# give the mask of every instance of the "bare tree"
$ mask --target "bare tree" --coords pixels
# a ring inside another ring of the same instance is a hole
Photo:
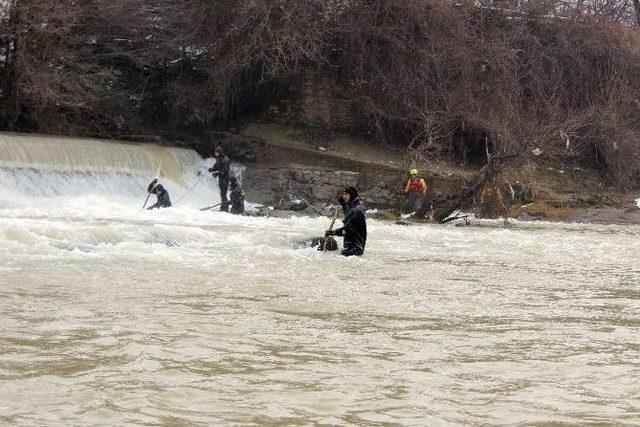
[[[637,35],[625,23],[630,9],[628,0],[587,0],[575,2],[532,0],[476,3],[441,0],[276,0],[268,1],[200,0],[60,0],[11,0],[0,18],[0,72],[2,76],[0,98],[0,122],[5,128],[106,136],[153,133],[203,138],[209,129],[224,128],[229,121],[265,107],[308,69],[330,77],[354,107],[347,123],[350,132],[410,147],[430,158],[451,158],[457,149],[453,140],[483,139],[494,156],[510,157],[514,152],[524,156],[536,147],[553,156],[568,156],[584,162],[597,158],[621,183],[637,165],[638,101],[639,87]]]

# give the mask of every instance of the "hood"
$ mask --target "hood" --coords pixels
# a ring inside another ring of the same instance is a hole
[[[357,187],[353,186],[346,186],[344,190],[344,191],[350,195],[350,202],[354,202],[354,201],[358,200],[360,195],[358,190]]]
[[[157,184],[153,189],[154,193],[156,190],[160,190],[161,193],[164,193],[166,191],[162,184]]]

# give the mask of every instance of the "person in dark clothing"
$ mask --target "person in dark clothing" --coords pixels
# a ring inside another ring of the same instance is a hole
[[[361,255],[364,253],[367,236],[366,219],[366,211],[360,199],[357,187],[346,187],[342,195],[338,200],[343,210],[344,214],[343,227],[333,230],[327,230],[325,236],[344,236],[343,249],[341,254],[345,256]]]
[[[230,185],[230,192],[231,214],[243,214],[245,209],[244,200],[244,192],[234,176],[229,179]]]
[[[160,184],[154,184],[158,181],[154,180],[148,188],[148,192],[156,194],[157,198],[157,202],[153,205],[147,208],[149,210],[156,208],[164,208],[171,207],[171,202],[167,190]]]
[[[212,173],[213,176],[218,178],[221,204],[220,205],[220,211],[228,212],[229,204],[227,195],[230,175],[230,159],[225,155],[221,146],[217,146],[215,149],[213,154],[216,160],[216,161],[213,167],[207,170]]]

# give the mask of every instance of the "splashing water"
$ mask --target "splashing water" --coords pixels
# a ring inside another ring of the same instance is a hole
[[[203,163],[193,151],[121,144],[96,151],[90,151],[104,142],[55,139],[59,158],[10,157],[5,153],[15,148],[4,141],[0,153],[0,421],[3,425],[294,424],[329,424],[382,425],[639,423],[640,407],[640,227],[629,226],[521,224],[515,229],[421,226],[404,227],[370,220],[367,251],[362,258],[346,258],[309,249],[296,249],[296,241],[321,233],[330,221],[325,218],[252,218],[196,210],[217,200],[216,182],[208,178],[184,203],[168,210],[140,211],[140,206],[159,154],[164,163],[174,162],[161,178],[176,200]],[[33,145],[46,152],[48,137]]]
[[[95,203],[99,200],[107,204],[116,201],[121,204],[141,206],[146,196],[147,185],[156,176],[159,167],[159,179],[168,190],[173,201],[181,199],[182,205],[190,207],[202,207],[219,202],[216,180],[208,174],[198,177],[197,172],[205,171],[210,162],[204,160],[193,150],[162,147],[149,144],[130,144],[83,139],[60,138],[26,135],[0,134],[0,207],[39,206],[62,206],[70,204],[84,204],[83,198],[88,197],[87,203]],[[193,191],[186,193],[193,186]]]

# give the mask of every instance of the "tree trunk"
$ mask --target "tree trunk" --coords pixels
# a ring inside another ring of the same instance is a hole
[[[437,222],[444,223],[449,216],[457,210],[469,207],[473,202],[474,197],[489,183],[500,175],[505,169],[509,165],[522,158],[525,149],[522,147],[515,152],[511,154],[499,156],[490,156],[488,164],[481,170],[477,178],[469,185],[456,195],[441,202],[434,210],[434,218]]]

